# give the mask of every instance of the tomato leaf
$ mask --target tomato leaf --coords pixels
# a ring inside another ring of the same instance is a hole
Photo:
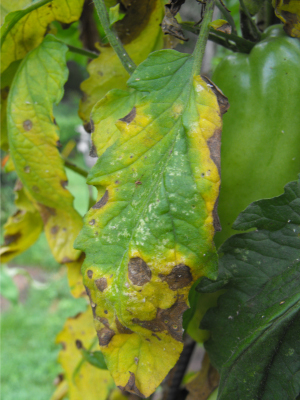
[[[165,50],[153,53],[136,70],[127,83],[140,94],[127,94],[128,102],[123,92],[113,91],[101,102],[105,107],[110,105],[111,111],[107,113],[96,105],[92,117],[95,126],[94,143],[101,155],[88,177],[88,183],[96,186],[99,191],[98,201],[86,215],[84,228],[76,241],[75,247],[85,251],[86,257],[83,266],[84,283],[91,300],[99,342],[107,364],[117,385],[127,391],[149,397],[176,362],[182,350],[182,314],[188,307],[188,293],[194,282],[203,274],[212,278],[216,275],[217,259],[213,239],[216,215],[214,211],[220,183],[218,168],[219,137],[222,124],[220,108],[212,84],[192,74],[193,57],[173,51]],[[133,105],[131,96],[136,96]]]
[[[290,36],[295,37],[300,37],[300,2],[297,0],[272,0],[273,8],[274,6],[276,16],[284,23],[284,29],[286,33]]]
[[[70,23],[78,20],[81,14],[83,4],[84,0],[41,0],[30,4],[26,8],[19,10],[10,12],[6,17],[3,25],[1,28],[1,72],[5,70],[13,61],[21,59],[31,50],[35,48],[42,42],[48,26],[51,22],[56,20],[63,23]]]
[[[211,292],[222,287],[228,290],[218,300],[218,307],[209,309],[200,326],[211,331],[211,337],[205,345],[213,364],[218,368],[221,376],[218,399],[240,399],[240,393],[247,399],[259,398],[294,399],[300,392],[300,295],[299,290],[300,266],[300,180],[287,184],[284,194],[275,198],[254,202],[239,216],[235,224],[235,229],[250,229],[256,227],[256,231],[232,236],[220,247],[220,272],[217,282],[212,282],[204,278],[198,288],[203,292]]]
[[[44,223],[46,236],[52,252],[57,262],[70,262],[76,260],[81,253],[73,249],[73,242],[82,226],[82,217],[73,209],[73,197],[66,188],[67,180],[62,159],[57,149],[58,129],[54,120],[52,111],[53,103],[58,103],[63,95],[63,86],[67,78],[68,73],[65,62],[67,47],[48,34],[40,46],[28,54],[22,62],[15,76],[8,98],[8,117],[7,121],[10,152],[16,171],[25,188],[30,199],[39,211]]]

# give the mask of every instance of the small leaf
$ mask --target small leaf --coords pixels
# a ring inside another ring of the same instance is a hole
[[[12,278],[8,272],[6,267],[5,266],[1,266],[0,271],[0,292],[3,297],[7,299],[12,303],[16,305],[18,303],[19,295],[19,291],[17,287]]]
[[[9,261],[26,250],[35,243],[43,229],[43,225],[42,220],[38,211],[32,204],[28,198],[25,191],[20,182],[17,182],[15,189],[15,203],[18,209],[13,216],[9,217],[4,227],[4,244],[0,247],[1,262],[5,263]]]
[[[164,46],[164,39],[159,25],[163,17],[163,6],[161,0],[154,0],[150,2],[143,0],[133,3],[122,20],[115,23],[114,27],[123,43],[126,50],[134,62],[138,65],[147,57],[149,53],[155,50],[160,49]],[[85,93],[80,104],[79,115],[83,120],[85,124],[89,123],[91,111],[94,105],[112,89],[126,89],[126,82],[129,76],[119,60],[117,55],[111,47],[99,47],[100,53],[98,58],[90,62],[87,68],[90,77],[81,84],[81,90]]]
[[[210,23],[209,26],[213,28],[214,30],[223,32],[229,34],[231,34],[232,29],[231,25],[225,20],[220,19],[216,20],[215,20]]]
[[[125,13],[121,13],[120,10],[120,3],[119,3],[114,6],[109,8],[109,16],[110,26],[111,26],[116,22],[123,19],[125,15]]]
[[[214,210],[220,183],[218,168],[220,136],[222,126],[221,113],[212,84],[192,75],[193,57],[173,51],[164,50],[153,53],[136,70],[128,82],[129,87],[140,93],[125,96],[122,91],[112,91],[101,101],[105,109],[97,105],[94,109],[92,117],[95,127],[93,139],[100,156],[95,166],[89,174],[88,183],[96,186],[99,192],[98,201],[86,215],[84,227],[74,246],[86,252],[82,272],[85,286],[90,297],[100,344],[108,367],[117,385],[124,390],[143,396],[148,396],[152,393],[176,362],[182,350],[182,314],[188,307],[188,293],[194,282],[201,276],[215,276],[217,264],[216,251],[212,240],[217,220]]]
[[[103,354],[99,351],[97,351],[91,352],[85,349],[82,349],[83,358],[92,365],[96,367],[97,368],[107,370],[107,367],[104,358]]]
[[[290,36],[295,37],[300,37],[300,4],[299,0],[272,0],[273,8],[274,6],[276,16],[284,23],[284,29],[286,33]]]
[[[204,317],[201,328],[211,330],[211,337],[205,345],[213,364],[217,367],[221,375],[218,399],[240,400],[240,393],[243,393],[243,399],[295,399],[300,393],[300,296],[299,288],[300,269],[300,180],[287,184],[284,194],[275,198],[254,202],[241,214],[235,224],[235,228],[244,229],[258,227],[257,231],[232,236],[220,247],[220,274],[216,283],[210,282],[204,277],[198,288],[203,292],[211,292],[221,284],[228,291],[219,298],[218,307],[210,309]]]
[[[67,47],[48,34],[40,46],[28,54],[22,62],[15,76],[8,98],[8,132],[10,152],[17,173],[24,186],[29,197],[39,211],[44,223],[46,236],[53,255],[57,261],[62,263],[75,261],[81,253],[73,249],[73,242],[82,226],[82,217],[73,209],[73,197],[66,188],[67,180],[62,159],[57,148],[59,138],[52,111],[53,103],[58,103],[63,95],[63,86],[67,78],[68,71],[66,67],[65,58]]]
[[[64,378],[68,385],[68,398],[71,400],[106,400],[110,392],[114,387],[114,384],[109,372],[106,370],[97,368],[83,358],[82,350],[78,348],[78,341],[80,341],[82,346],[90,351],[96,350],[98,346],[95,334],[91,310],[87,310],[73,318],[69,318],[66,322],[63,329],[58,335],[56,341],[62,344],[62,350],[60,351],[58,359],[64,370]]]
[[[42,41],[47,30],[48,26],[51,22],[56,20],[67,24],[76,21],[80,17],[84,0],[40,0],[21,10],[11,12],[6,16],[5,21],[1,29],[1,72],[5,70],[13,61],[21,59],[31,50],[37,47]]]

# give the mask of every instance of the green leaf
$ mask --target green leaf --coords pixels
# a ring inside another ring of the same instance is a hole
[[[73,197],[66,188],[67,180],[62,159],[57,148],[59,131],[55,123],[52,111],[53,103],[57,103],[61,100],[63,93],[63,86],[67,78],[68,71],[66,67],[65,56],[68,48],[49,34],[38,48],[29,53],[22,62],[15,76],[8,98],[8,131],[10,152],[17,173],[25,188],[30,199],[39,211],[44,223],[45,233],[53,255],[58,262],[70,262],[76,260],[81,253],[73,249],[73,242],[82,226],[82,218],[73,207]]]
[[[108,370],[107,369],[107,368],[103,354],[99,351],[94,351],[94,352],[84,349],[82,349],[82,353],[85,360],[87,361],[92,365],[100,369]]]
[[[16,304],[18,303],[19,296],[19,292],[17,287],[12,278],[8,272],[7,268],[3,265],[0,269],[0,292],[2,296],[10,301],[11,303]]]
[[[42,41],[47,30],[48,26],[51,22],[56,20],[62,23],[70,23],[78,20],[81,14],[83,4],[84,0],[41,0],[35,2],[24,9],[11,12],[6,16],[5,21],[1,29],[1,72],[5,70],[13,61],[21,59],[31,50],[37,47]]]
[[[15,202],[17,209],[13,216],[9,217],[4,227],[4,244],[0,247],[1,262],[5,263],[9,261],[26,250],[35,243],[43,229],[43,223],[38,211],[29,200],[25,190],[20,182],[17,182],[15,189]]]
[[[120,3],[119,3],[114,6],[109,8],[109,14],[110,26],[111,26],[116,22],[123,19],[125,15],[125,13],[121,13],[120,10]]]
[[[92,117],[95,127],[93,139],[99,158],[89,175],[88,182],[99,188],[98,201],[86,215],[84,227],[74,246],[86,252],[82,271],[93,310],[100,346],[108,367],[117,385],[125,390],[147,397],[152,393],[176,362],[182,350],[182,314],[188,307],[188,296],[190,288],[199,277],[205,275],[212,278],[216,275],[217,259],[213,239],[216,216],[214,210],[220,183],[218,168],[219,137],[222,125],[221,114],[217,99],[212,89],[213,85],[202,80],[200,76],[192,76],[193,56],[165,50],[152,53],[136,70],[129,80],[128,85],[131,89],[127,95],[121,91],[110,92],[100,103],[104,108],[95,106]]]
[[[295,399],[300,393],[300,296],[299,288],[300,266],[300,180],[287,184],[284,194],[275,198],[254,202],[240,215],[235,224],[235,229],[248,229],[256,227],[256,231],[232,236],[220,247],[220,275],[215,283],[203,278],[198,288],[203,292],[210,292],[223,287],[228,290],[219,298],[218,307],[210,309],[204,318],[201,327],[211,331],[211,338],[207,341],[205,346],[213,363],[219,370],[221,377],[218,399],[240,399],[240,393],[243,393],[243,399]]]

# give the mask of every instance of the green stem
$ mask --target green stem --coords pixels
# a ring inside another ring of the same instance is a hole
[[[99,54],[96,53],[85,49],[80,48],[70,45],[69,45],[65,43],[68,47],[71,52],[78,54],[94,59],[98,58]]]
[[[235,34],[237,34],[237,31],[235,23],[233,18],[230,13],[226,10],[222,4],[218,1],[216,4],[216,5],[219,9],[223,15],[224,17],[228,22],[230,24],[232,28],[232,32]]]
[[[79,167],[74,164],[67,159],[68,158],[63,157],[64,162],[65,166],[73,171],[86,178],[87,178],[88,174],[88,172],[82,168]]]
[[[193,70],[191,74],[196,75],[200,74],[202,63],[206,45],[208,38],[210,29],[209,24],[211,22],[213,14],[215,2],[217,0],[207,0],[206,5],[205,14],[200,28],[200,32],[193,54],[194,61],[193,64]]]
[[[240,5],[242,10],[246,16],[249,21],[258,40],[258,42],[261,38],[261,33],[257,27],[247,8],[245,5],[243,0],[238,0],[240,1]]]
[[[136,66],[135,64],[126,51],[116,33],[113,29],[110,28],[109,16],[108,15],[104,1],[105,0],[94,0],[95,7],[97,11],[101,24],[108,40],[111,46],[114,50],[118,56],[122,64],[126,70],[130,75],[134,72]]]
[[[19,20],[29,13],[36,9],[41,7],[48,3],[49,3],[53,0],[43,0],[36,2],[30,6],[22,10],[11,13],[8,15],[12,16],[8,23],[4,22],[3,26],[1,28],[1,32],[0,37],[2,45],[3,44],[6,37],[9,32]]]

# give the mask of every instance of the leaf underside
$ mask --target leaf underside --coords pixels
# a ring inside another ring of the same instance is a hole
[[[221,377],[218,399],[240,399],[242,394],[243,399],[257,399],[268,400],[295,399],[300,393],[300,296],[299,288],[300,270],[300,180],[287,184],[284,194],[276,198],[254,202],[239,216],[234,225],[235,229],[245,229],[258,228],[257,231],[236,235],[227,240],[220,249],[221,256],[219,265],[220,274],[216,283],[203,278],[199,289],[203,292],[212,292],[222,287],[228,290],[219,298],[218,307],[210,309],[202,321],[201,328],[211,330],[211,338],[207,341],[205,346],[213,363],[219,370]]]
[[[213,242],[215,207],[220,181],[218,170],[221,128],[222,124],[220,108],[212,87],[198,76],[192,76],[193,57],[168,50],[151,53],[147,60],[140,65],[128,81],[130,92],[112,91],[95,107],[92,116],[95,128],[93,139],[99,158],[89,175],[88,183],[97,186],[99,193],[98,201],[86,215],[84,227],[75,243],[75,247],[84,251],[86,256],[82,271],[87,292],[90,298],[100,345],[108,367],[117,385],[127,391],[146,397],[152,393],[176,362],[182,350],[182,314],[188,307],[188,293],[193,283],[203,274],[212,278],[216,275],[217,259]]]

